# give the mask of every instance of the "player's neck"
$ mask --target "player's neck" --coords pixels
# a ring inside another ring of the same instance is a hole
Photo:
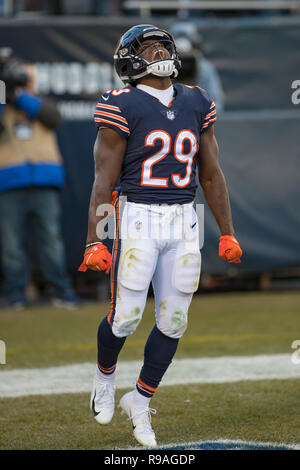
[[[152,75],[148,75],[138,80],[137,84],[142,84],[147,86],[161,90],[164,90],[172,86],[172,82],[170,78],[171,77],[156,77]]]

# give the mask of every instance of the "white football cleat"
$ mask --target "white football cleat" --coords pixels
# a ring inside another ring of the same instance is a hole
[[[132,422],[133,428],[133,434],[136,439],[141,445],[149,447],[153,447],[157,446],[155,435],[150,423],[151,421],[150,413],[156,414],[156,410],[148,407],[146,408],[136,404],[134,400],[135,390],[124,394],[120,401],[120,406],[123,411],[127,414],[129,418]]]
[[[114,401],[115,388],[113,383],[102,383],[97,376],[97,373],[95,373],[93,388],[91,395],[90,407],[96,421],[100,424],[106,424],[110,423],[114,413],[115,399]]]

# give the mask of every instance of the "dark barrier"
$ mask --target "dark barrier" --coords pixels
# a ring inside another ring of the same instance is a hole
[[[220,148],[220,161],[228,184],[236,233],[244,251],[243,262],[238,265],[229,265],[218,257],[218,232],[216,224],[208,208],[205,208],[205,242],[203,252],[204,263],[203,270],[210,273],[221,273],[235,268],[243,272],[258,272],[300,265],[300,246],[298,233],[300,229],[300,213],[299,209],[300,193],[299,163],[300,159],[299,140],[295,137],[299,135],[300,123],[300,112],[262,112],[255,111],[240,113],[234,112],[225,114],[216,125],[216,133]],[[203,201],[200,189],[197,195],[197,201]]]
[[[279,16],[259,19],[244,19],[210,22],[204,21],[200,23],[208,56],[216,66],[220,74],[226,95],[226,109],[286,108],[292,108],[291,95],[291,85],[294,80],[299,79],[300,18],[284,18]]]

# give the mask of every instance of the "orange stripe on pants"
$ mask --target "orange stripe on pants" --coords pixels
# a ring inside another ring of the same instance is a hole
[[[117,253],[119,241],[119,233],[120,213],[120,199],[117,203],[116,210],[116,237],[114,249],[113,260],[112,270],[111,289],[111,305],[110,312],[107,319],[107,320],[110,325],[110,320],[113,312],[114,306],[114,299],[115,279],[114,280],[115,272],[115,268]]]

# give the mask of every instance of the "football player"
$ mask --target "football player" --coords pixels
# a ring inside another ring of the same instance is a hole
[[[151,281],[155,298],[155,324],[145,345],[144,362],[134,389],[121,397],[120,406],[132,422],[134,436],[141,445],[151,447],[156,446],[156,437],[151,425],[150,413],[155,412],[149,404],[176,351],[179,340],[186,329],[189,305],[198,286],[201,266],[197,217],[193,205],[196,188],[196,165],[198,165],[199,180],[207,202],[214,215],[220,230],[219,255],[227,261],[238,263],[242,254],[239,244],[235,238],[226,183],[218,161],[218,147],[214,133],[216,111],[214,103],[203,89],[179,84],[173,85],[171,80],[179,74],[180,62],[172,35],[156,26],[144,24],[132,27],[120,39],[114,57],[116,70],[125,87],[118,90],[109,90],[101,96],[96,107],[94,119],[98,129],[94,150],[95,168],[95,179],[91,195],[86,249],[80,270],[103,270],[111,275],[111,309],[98,328],[98,355],[91,398],[91,411],[99,424],[109,424],[115,411],[114,388],[117,359],[128,335],[134,333],[143,315],[149,287]],[[115,201],[115,234],[112,256],[102,242],[98,224],[105,218],[97,215],[97,207],[110,203],[115,195],[114,188],[120,177],[121,191]]]

